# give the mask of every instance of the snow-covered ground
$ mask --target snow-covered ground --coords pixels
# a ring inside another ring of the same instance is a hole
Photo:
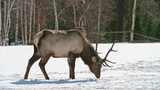
[[[50,80],[45,80],[38,66],[38,62],[35,63],[32,68],[30,72],[29,79],[27,80],[23,80],[23,76],[27,65],[28,60],[32,55],[33,51],[33,47],[31,46],[16,46],[0,47],[0,90],[160,90],[160,43],[142,43],[138,44],[134,43],[133,44],[129,43],[117,43],[113,48],[119,52],[116,52],[110,53],[109,58],[112,61],[116,62],[116,64],[110,64],[114,67],[108,68],[109,67],[104,67],[103,66],[100,80],[96,80],[95,76],[90,72],[87,66],[83,64],[83,62],[79,59],[77,59],[76,64],[76,78],[77,79],[73,80],[68,79],[68,64],[66,58],[50,58],[49,62],[47,63],[46,68],[50,78]],[[98,53],[99,51],[101,57],[104,57],[105,53],[110,48],[111,44],[100,44],[102,45],[99,45]]]

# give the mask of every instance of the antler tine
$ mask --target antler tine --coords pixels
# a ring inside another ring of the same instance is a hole
[[[109,60],[104,60],[107,61],[113,64],[117,64],[116,63]]]
[[[103,66],[105,66],[112,67],[110,65],[105,62],[104,61]]]
[[[103,65],[105,66],[112,67],[108,64],[107,63],[108,61],[109,62],[113,64],[114,64],[116,63],[106,59],[111,51],[116,52],[116,50],[113,50],[113,47],[115,43],[114,41],[111,47],[105,56],[103,60]],[[107,62],[106,62],[106,61],[107,61]]]
[[[111,51],[116,52],[116,50],[113,50],[113,47],[115,43],[114,41],[111,47],[107,53],[103,60],[106,60],[107,57]],[[109,61],[108,59],[107,61]]]

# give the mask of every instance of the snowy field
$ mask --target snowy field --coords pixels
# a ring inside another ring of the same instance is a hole
[[[28,60],[32,55],[33,51],[33,47],[31,46],[16,46],[0,47],[0,90],[160,90],[160,43],[142,43],[138,44],[134,43],[117,43],[113,48],[119,52],[114,52],[110,53],[109,58],[109,60],[116,62],[116,64],[111,64],[112,66],[111,68],[105,67],[102,68],[102,71],[100,80],[96,80],[95,76],[91,73],[86,65],[79,59],[77,59],[76,64],[76,78],[77,79],[73,80],[68,79],[68,73],[69,75],[68,68],[68,64],[66,58],[50,58],[51,60],[47,63],[46,68],[50,78],[50,80],[45,80],[38,66],[38,62],[35,63],[32,68],[29,75],[29,79],[27,80],[23,80],[23,75],[24,75]],[[102,45],[99,45],[98,53],[99,51],[101,57],[104,57],[105,53],[110,48],[111,44],[100,44]]]

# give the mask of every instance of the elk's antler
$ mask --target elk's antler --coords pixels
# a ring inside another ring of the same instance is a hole
[[[109,62],[114,64],[116,63],[109,60],[107,60],[107,58],[109,54],[111,51],[116,52],[118,51],[114,50],[113,51],[113,47],[115,43],[114,41],[111,47],[105,56],[103,60],[103,65],[105,66],[112,67],[106,63],[108,62]],[[106,62],[106,61],[107,61],[107,62]]]

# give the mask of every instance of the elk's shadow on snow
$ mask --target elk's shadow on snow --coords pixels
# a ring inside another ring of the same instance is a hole
[[[19,80],[14,82],[10,82],[13,84],[20,85],[29,84],[27,85],[32,84],[66,84],[79,83],[93,82],[95,82],[97,81],[93,79],[83,80],[39,80],[35,79],[37,80]]]

